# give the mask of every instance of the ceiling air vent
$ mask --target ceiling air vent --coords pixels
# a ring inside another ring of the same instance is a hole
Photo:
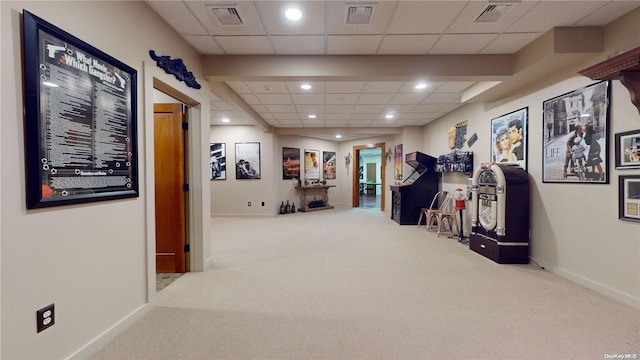
[[[237,8],[233,7],[210,7],[211,11],[222,27],[223,26],[231,26],[244,25],[243,21],[239,13]]]
[[[499,4],[491,4],[487,5],[481,13],[475,20],[475,22],[480,23],[494,23],[498,22],[501,18],[509,12],[513,6],[513,4],[506,4],[503,3]]]
[[[347,5],[346,20],[346,24],[370,24],[375,8],[374,4],[369,4],[367,5]]]

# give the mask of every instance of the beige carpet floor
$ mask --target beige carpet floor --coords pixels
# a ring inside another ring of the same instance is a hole
[[[332,210],[276,216],[272,218],[212,218],[212,250],[215,266],[202,273],[187,273],[157,294],[158,306],[93,357],[97,359],[604,359],[615,354],[640,357],[640,310],[616,302],[532,265],[499,265],[473,252],[457,241],[416,226],[400,226],[377,210],[338,208]]]

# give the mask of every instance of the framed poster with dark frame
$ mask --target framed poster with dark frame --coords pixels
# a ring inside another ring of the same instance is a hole
[[[576,183],[609,184],[608,160],[609,118],[610,81],[601,81],[556,97],[543,102],[543,135],[542,174],[544,183]]]
[[[283,180],[300,179],[300,148],[295,148],[283,147],[282,150],[283,172]]]
[[[615,134],[615,165],[616,169],[629,169],[640,168],[640,130],[634,130]]]
[[[517,164],[527,171],[528,133],[528,106],[491,120],[491,158],[493,163],[506,163]]]
[[[137,74],[134,69],[25,10],[23,14],[23,46],[26,171],[26,200],[28,209],[135,197],[139,197],[137,142]]]
[[[336,152],[331,152],[323,151],[323,178],[327,180],[332,180],[336,179]]]
[[[397,180],[402,180],[403,172],[403,146],[404,145],[400,144],[395,146],[394,153],[394,179]]]
[[[619,178],[619,218],[620,220],[640,222],[640,175],[631,175],[627,176],[621,175]]]
[[[226,180],[226,143],[210,143],[210,180]]]
[[[236,179],[261,179],[260,166],[260,143],[256,142],[247,142],[245,143],[235,143],[235,150],[236,172]]]
[[[320,179],[320,152],[316,150],[312,150],[304,149],[304,176],[305,180],[316,180]]]

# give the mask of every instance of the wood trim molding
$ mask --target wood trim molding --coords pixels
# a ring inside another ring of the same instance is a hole
[[[640,47],[636,48],[610,58],[593,66],[579,71],[579,74],[586,76],[593,80],[620,80],[623,85],[629,90],[631,97],[631,101],[636,107],[640,114]]]

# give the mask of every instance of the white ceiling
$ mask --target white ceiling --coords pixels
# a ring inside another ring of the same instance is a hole
[[[452,55],[513,54],[555,27],[603,26],[640,6],[640,1],[455,1],[313,1],[167,1],[147,0],[148,4],[191,45],[202,55],[303,55],[322,56],[345,55]],[[432,81],[425,90],[416,90],[414,85],[426,79],[418,74],[413,81],[353,81],[333,78],[329,81],[310,82],[311,90],[301,90],[299,81],[263,81],[250,78],[225,82],[239,96],[240,104],[212,95],[212,125],[219,125],[223,117],[230,119],[229,124],[254,124],[257,116],[275,128],[324,128],[374,127],[389,128],[426,124],[463,105],[462,95],[475,81]],[[356,15],[360,15],[366,6],[372,7],[372,16],[367,24],[347,24],[347,8],[356,6]],[[214,7],[231,17],[230,8],[237,13],[243,24],[223,26],[213,12]],[[302,13],[302,19],[295,24],[282,16],[287,6],[296,6]],[[494,5],[486,16],[500,18],[493,22],[479,22],[475,19],[490,5]],[[309,119],[309,114],[316,114],[316,119]]]

